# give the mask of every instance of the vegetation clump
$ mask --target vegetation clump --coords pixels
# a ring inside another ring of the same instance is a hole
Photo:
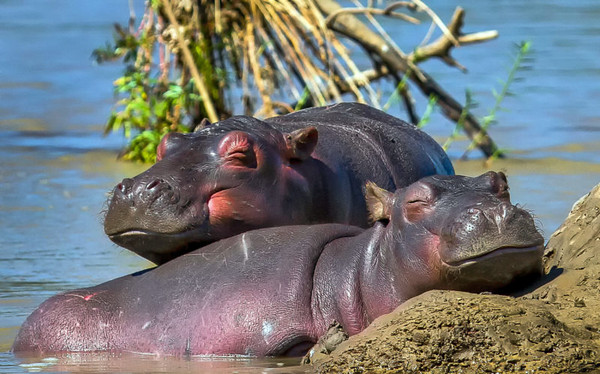
[[[417,65],[430,58],[440,58],[450,66],[465,70],[450,54],[453,48],[492,39],[498,34],[494,31],[465,34],[461,31],[464,20],[464,11],[458,7],[447,25],[422,0],[398,1],[377,9],[370,0],[366,6],[355,0],[354,7],[344,8],[334,0],[246,0],[234,1],[212,0],[148,0],[139,25],[132,10],[128,27],[115,26],[115,42],[93,52],[98,63],[122,58],[126,66],[124,75],[113,82],[119,99],[106,125],[106,132],[123,130],[126,137],[133,138],[124,157],[131,160],[154,161],[156,147],[162,136],[170,131],[193,132],[206,117],[211,123],[241,113],[263,118],[307,107],[351,100],[366,103],[377,108],[385,108],[384,101],[372,83],[382,79],[393,80],[398,88],[394,94],[405,107],[409,120],[416,124],[421,120],[415,110],[411,90],[418,89],[448,117],[456,122],[462,118],[461,126],[487,156],[498,154],[499,150],[473,115],[461,115],[465,109]],[[440,36],[430,42],[431,33],[409,54],[401,50],[374,16],[392,17],[412,25],[428,18]],[[372,66],[359,67],[355,62],[361,53]]]

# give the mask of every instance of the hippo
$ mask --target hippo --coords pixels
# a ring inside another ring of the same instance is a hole
[[[407,299],[431,289],[451,289],[477,292],[499,290],[524,277],[541,275],[543,241],[529,212],[511,204],[505,175],[490,172],[477,177],[431,175],[393,193],[368,184],[367,199],[374,225],[367,229],[341,224],[298,225],[257,229],[224,239],[176,258],[162,265],[113,280],[94,287],[70,291],[51,297],[29,316],[18,333],[12,351],[46,353],[76,351],[133,352],[164,355],[245,355],[258,356],[303,355],[325,333],[332,321],[337,321],[351,336],[363,330],[376,318],[391,311]]]
[[[355,103],[343,103],[325,107],[308,109],[262,121],[251,117],[236,116],[208,126],[192,134],[169,134],[163,138],[157,150],[157,163],[136,177],[125,179],[114,188],[104,223],[105,232],[113,242],[159,264],[214,241],[256,228],[297,224],[340,223],[364,227],[369,225],[363,189],[368,179],[388,191],[404,187],[425,176],[436,174],[454,175],[452,164],[443,150],[432,138],[414,126],[366,105]]]

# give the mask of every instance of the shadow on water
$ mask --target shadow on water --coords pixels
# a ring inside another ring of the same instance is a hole
[[[101,137],[103,125],[110,111],[113,96],[111,83],[121,72],[121,65],[93,66],[89,58],[92,49],[103,44],[111,37],[113,21],[125,23],[129,14],[126,2],[121,0],[38,2],[5,0],[0,15],[0,37],[9,53],[0,54],[0,206],[0,350],[0,373],[73,371],[80,372],[288,372],[299,369],[295,360],[217,359],[180,359],[128,354],[116,355],[74,354],[57,357],[15,357],[8,351],[21,323],[45,299],[60,291],[89,286],[148,268],[150,263],[114,245],[105,237],[102,227],[103,211],[108,192],[120,179],[142,172],[144,166],[116,161],[117,150],[125,144],[119,135]],[[499,125],[490,129],[494,138],[501,146],[512,148],[509,159],[496,161],[491,168],[508,174],[512,199],[534,212],[546,238],[559,226],[576,200],[600,181],[600,117],[595,103],[600,99],[597,40],[600,5],[596,1],[564,2],[553,0],[518,4],[499,2],[463,2],[467,10],[466,24],[471,32],[497,28],[501,36],[497,41],[455,50],[455,57],[469,68],[469,75],[458,74],[437,61],[428,61],[423,67],[459,100],[464,96],[464,87],[471,88],[479,105],[475,113],[480,116],[493,105],[492,87],[505,76],[511,44],[526,39],[533,41],[535,66],[514,89],[519,97],[508,99],[504,105],[512,111],[499,113]],[[437,112],[425,130],[440,139],[448,135],[453,126]],[[481,160],[455,161],[457,173],[477,176],[486,171]],[[413,35],[413,26],[399,24],[397,35],[410,41],[402,48],[419,43],[429,24]],[[428,4],[448,20],[456,2],[429,0]],[[461,157],[466,142],[458,141],[448,151],[454,161]],[[426,102],[416,95],[418,111],[423,112]],[[138,16],[142,13],[143,1],[136,3]],[[405,117],[398,109],[393,114]]]

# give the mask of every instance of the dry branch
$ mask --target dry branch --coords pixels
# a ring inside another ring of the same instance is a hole
[[[328,15],[325,21],[326,26],[330,28],[338,16],[344,14],[359,14],[382,15],[400,19],[415,24],[419,24],[420,20],[402,13],[394,12],[394,10],[400,7],[406,7],[413,10],[416,8],[414,3],[404,1],[400,1],[392,4],[383,9],[369,7],[363,8],[342,8]]]
[[[398,72],[403,75],[407,75],[414,84],[428,97],[432,95],[438,98],[438,104],[446,116],[453,121],[458,121],[463,110],[463,106],[439,86],[435,80],[422,70],[414,63],[386,41],[383,37],[376,33],[351,14],[339,14],[332,26],[333,30],[355,41],[371,54],[377,56],[381,61],[392,72]],[[468,135],[472,139],[478,139],[478,146],[486,156],[490,157],[499,150],[493,141],[481,127],[476,118],[471,114],[467,114],[463,126]],[[325,15],[329,16],[343,8],[334,0],[316,0],[317,4]]]
[[[418,8],[423,10],[430,16],[433,21],[453,44],[457,47],[459,44],[454,35],[450,32],[446,26],[433,10],[432,10],[424,3],[420,0],[412,0],[416,5],[417,3]]]
[[[452,39],[449,38],[447,34],[443,34],[435,41],[422,47],[418,47],[415,51],[408,55],[408,59],[415,64],[426,60],[433,57],[439,57],[449,65],[456,67],[465,72],[466,68],[456,61],[450,54],[451,48],[474,43],[482,42],[496,38],[498,36],[498,32],[494,30],[490,31],[474,33],[462,35],[461,30],[464,23],[464,17],[465,13],[462,8],[457,7],[447,28],[451,34],[460,45],[455,45]]]

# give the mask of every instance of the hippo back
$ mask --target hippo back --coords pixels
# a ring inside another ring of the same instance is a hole
[[[454,169],[448,157],[440,145],[428,135],[415,126],[367,105],[356,103],[342,103],[324,107],[310,108],[286,115],[265,120],[286,133],[307,126],[315,126],[319,132],[319,142],[313,156],[326,162],[334,159],[350,168],[349,173],[360,181],[372,180],[384,189],[393,190],[407,186],[423,177],[436,174],[453,175]]]

